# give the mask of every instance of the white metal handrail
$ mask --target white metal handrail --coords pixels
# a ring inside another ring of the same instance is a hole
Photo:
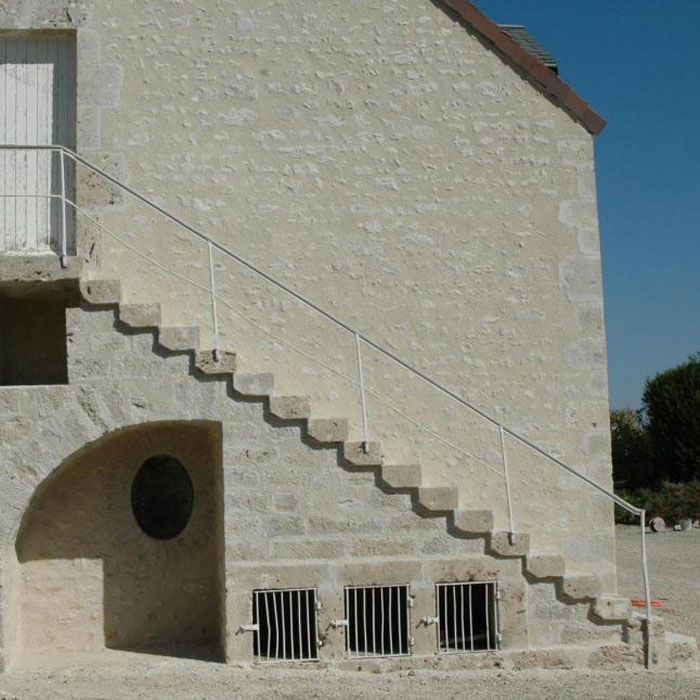
[[[509,529],[511,536],[515,533],[515,528],[511,497],[505,436],[508,436],[546,459],[599,492],[627,511],[640,518],[642,557],[648,641],[647,650],[647,665],[651,665],[651,641],[652,629],[651,606],[645,536],[646,517],[645,510],[636,507],[607,488],[548,452],[527,438],[503,424],[450,389],[441,384],[332,314],[185,221],[68,148],[61,145],[0,144],[0,151],[51,151],[60,153],[61,181],[61,194],[48,194],[43,196],[61,199],[61,264],[65,267],[67,260],[67,238],[66,207],[71,205],[78,213],[83,211],[66,196],[65,176],[66,158],[82,165],[176,224],[192,235],[206,243],[208,252],[209,280],[208,291],[210,295],[214,341],[213,355],[218,356],[219,342],[216,289],[212,254],[215,249],[343,330],[351,334],[355,341],[363,421],[364,449],[368,449],[369,433],[362,368],[361,344],[367,345],[423,381],[434,389],[453,400],[495,428],[499,432],[503,472],[497,472],[503,478],[508,509]],[[36,194],[28,195],[0,193],[0,197],[42,197]]]

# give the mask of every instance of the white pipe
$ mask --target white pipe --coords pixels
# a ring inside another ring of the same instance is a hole
[[[509,479],[507,455],[506,451],[504,429],[502,425],[499,425],[500,440],[501,446],[503,471],[506,493],[509,522],[509,536],[511,545],[514,545],[514,539],[515,529],[510,487]]]
[[[644,585],[647,628],[647,653],[646,658],[647,668],[650,669],[653,663],[652,645],[653,641],[653,628],[651,602],[649,579],[646,546],[646,527],[645,512],[643,509],[640,516],[641,533],[642,563]]]
[[[360,335],[355,331],[356,350],[359,387],[360,391],[364,438],[363,447],[365,454],[367,454],[369,450],[369,444],[368,421],[363,376],[363,368],[361,350],[361,342]]]
[[[213,335],[213,358],[216,363],[219,359],[219,336],[218,319],[216,301],[216,297],[215,278],[213,260],[213,249],[211,241],[207,242],[208,249],[209,271],[209,284],[211,304]]]
[[[60,262],[62,268],[67,268],[67,226],[66,203],[66,185],[64,152],[62,148],[59,152],[60,164],[60,171],[62,222],[62,252]]]

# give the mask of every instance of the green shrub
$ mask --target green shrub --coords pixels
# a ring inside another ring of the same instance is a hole
[[[661,516],[669,526],[678,523],[680,519],[685,518],[700,519],[700,481],[696,480],[685,483],[664,483],[660,490],[653,491],[645,488],[628,491],[618,491],[618,495],[633,505],[646,511],[647,519],[657,516]],[[615,505],[615,522],[626,524],[635,524],[639,522],[638,517]]]

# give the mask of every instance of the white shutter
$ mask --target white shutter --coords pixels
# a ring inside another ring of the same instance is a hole
[[[0,143],[38,145],[61,144],[74,149],[76,125],[76,61],[75,40],[71,37],[36,37],[0,37]],[[58,155],[40,151],[0,151],[0,194],[7,195],[0,198],[0,251],[33,252],[61,251],[61,202],[57,199],[48,199],[46,195],[60,193],[61,180]],[[74,249],[73,223],[74,219],[72,208],[68,206],[68,252]],[[67,173],[67,195],[73,199],[74,184],[73,167]]]

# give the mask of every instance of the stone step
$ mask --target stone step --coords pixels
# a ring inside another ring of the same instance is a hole
[[[489,545],[491,550],[502,557],[523,557],[529,552],[530,540],[528,533],[511,533],[507,531],[493,531],[491,535]]]
[[[159,344],[168,350],[175,352],[181,352],[196,351],[199,349],[200,335],[199,327],[193,326],[167,326],[159,328],[158,337]]]
[[[383,464],[381,473],[382,479],[392,488],[398,489],[417,488],[421,486],[422,482],[422,477],[421,466],[418,464]]]
[[[539,579],[560,577],[565,574],[566,568],[564,557],[560,554],[544,552],[532,553],[527,555],[525,561],[525,568],[528,573]]]
[[[119,308],[119,321],[132,328],[138,329],[143,328],[155,328],[160,325],[161,319],[160,304],[121,304]]]
[[[455,511],[454,520],[454,525],[457,530],[467,533],[482,534],[490,532],[493,529],[494,523],[493,511],[489,510],[465,509],[460,509]]]
[[[343,455],[345,460],[356,466],[373,467],[382,466],[384,459],[382,444],[378,442],[369,442],[365,448],[365,442],[345,442],[343,446]]]
[[[317,441],[323,443],[334,443],[347,441],[349,431],[347,419],[341,418],[317,418],[308,420],[308,434]]]
[[[599,579],[596,575],[582,574],[570,574],[564,576],[562,580],[562,590],[565,595],[572,599],[579,600],[598,599],[601,595],[601,584]]]
[[[604,595],[597,598],[593,607],[593,613],[598,617],[604,620],[611,621],[623,621],[628,619],[632,613],[632,607],[629,599],[619,596],[608,596]]]
[[[234,373],[233,386],[235,391],[243,396],[252,397],[265,397],[272,394],[274,386],[274,375],[271,373]]]
[[[311,417],[311,400],[309,396],[271,396],[269,403],[270,412],[274,415],[281,419],[288,420],[292,420],[307,419]]]
[[[86,303],[97,305],[108,305],[119,304],[121,300],[121,284],[119,280],[98,279],[96,280],[80,280],[80,291]]]
[[[458,507],[458,490],[453,487],[420,487],[418,496],[420,504],[428,510],[441,512],[453,510]]]
[[[236,371],[237,358],[235,353],[220,350],[217,354],[217,358],[214,358],[214,350],[198,351],[195,357],[195,366],[201,372],[208,375],[225,375],[232,374]]]

